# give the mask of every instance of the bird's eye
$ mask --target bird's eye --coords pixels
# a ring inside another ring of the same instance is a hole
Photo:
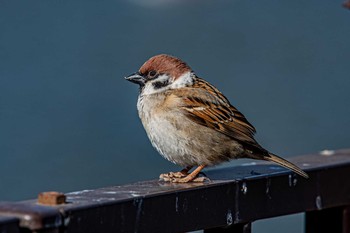
[[[149,78],[154,78],[157,74],[157,72],[153,70],[148,73]]]

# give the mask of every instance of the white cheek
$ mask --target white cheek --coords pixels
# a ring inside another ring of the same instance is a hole
[[[165,81],[170,79],[169,76],[164,74],[165,75],[161,75],[157,78],[155,80],[149,81],[146,83],[144,88],[142,92],[142,95],[147,95],[162,92],[170,88],[170,85],[163,88],[155,89],[152,83],[155,82],[160,82]]]
[[[142,95],[147,95],[151,94],[156,93],[156,91],[151,83],[146,83],[146,84],[142,92]]]
[[[150,81],[147,82],[142,92],[142,95],[148,95],[163,92],[167,90],[172,89],[182,88],[193,84],[195,76],[193,72],[186,72],[186,73],[182,75],[174,81],[167,75],[166,74],[160,75],[157,79]],[[161,88],[155,89],[153,85],[154,82],[159,82],[166,81],[169,80],[170,84],[166,86]]]
[[[193,84],[194,76],[195,76],[193,72],[186,72],[174,81],[170,86],[171,89],[181,88],[186,86],[191,85]]]

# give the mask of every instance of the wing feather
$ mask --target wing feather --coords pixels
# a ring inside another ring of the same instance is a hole
[[[226,135],[236,140],[255,146],[259,146],[254,138],[255,129],[247,120],[242,113],[241,113],[234,107],[230,103],[226,97],[216,88],[200,78],[196,78],[194,87],[186,87],[172,93],[178,97],[176,98],[181,98],[183,104],[181,107],[185,112],[187,117],[198,124],[206,126]]]

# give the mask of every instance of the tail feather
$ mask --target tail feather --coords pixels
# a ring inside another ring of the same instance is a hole
[[[309,176],[297,166],[290,162],[274,154],[270,153],[269,154],[264,156],[263,159],[265,160],[274,162],[286,168],[291,170],[301,176],[305,178],[309,178]]]

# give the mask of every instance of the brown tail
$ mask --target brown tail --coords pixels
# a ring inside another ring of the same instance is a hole
[[[298,167],[292,163],[278,156],[271,153],[268,154],[270,155],[262,157],[265,159],[263,160],[265,160],[274,162],[286,168],[291,170],[296,173],[305,178],[309,178],[309,176],[303,171]]]

